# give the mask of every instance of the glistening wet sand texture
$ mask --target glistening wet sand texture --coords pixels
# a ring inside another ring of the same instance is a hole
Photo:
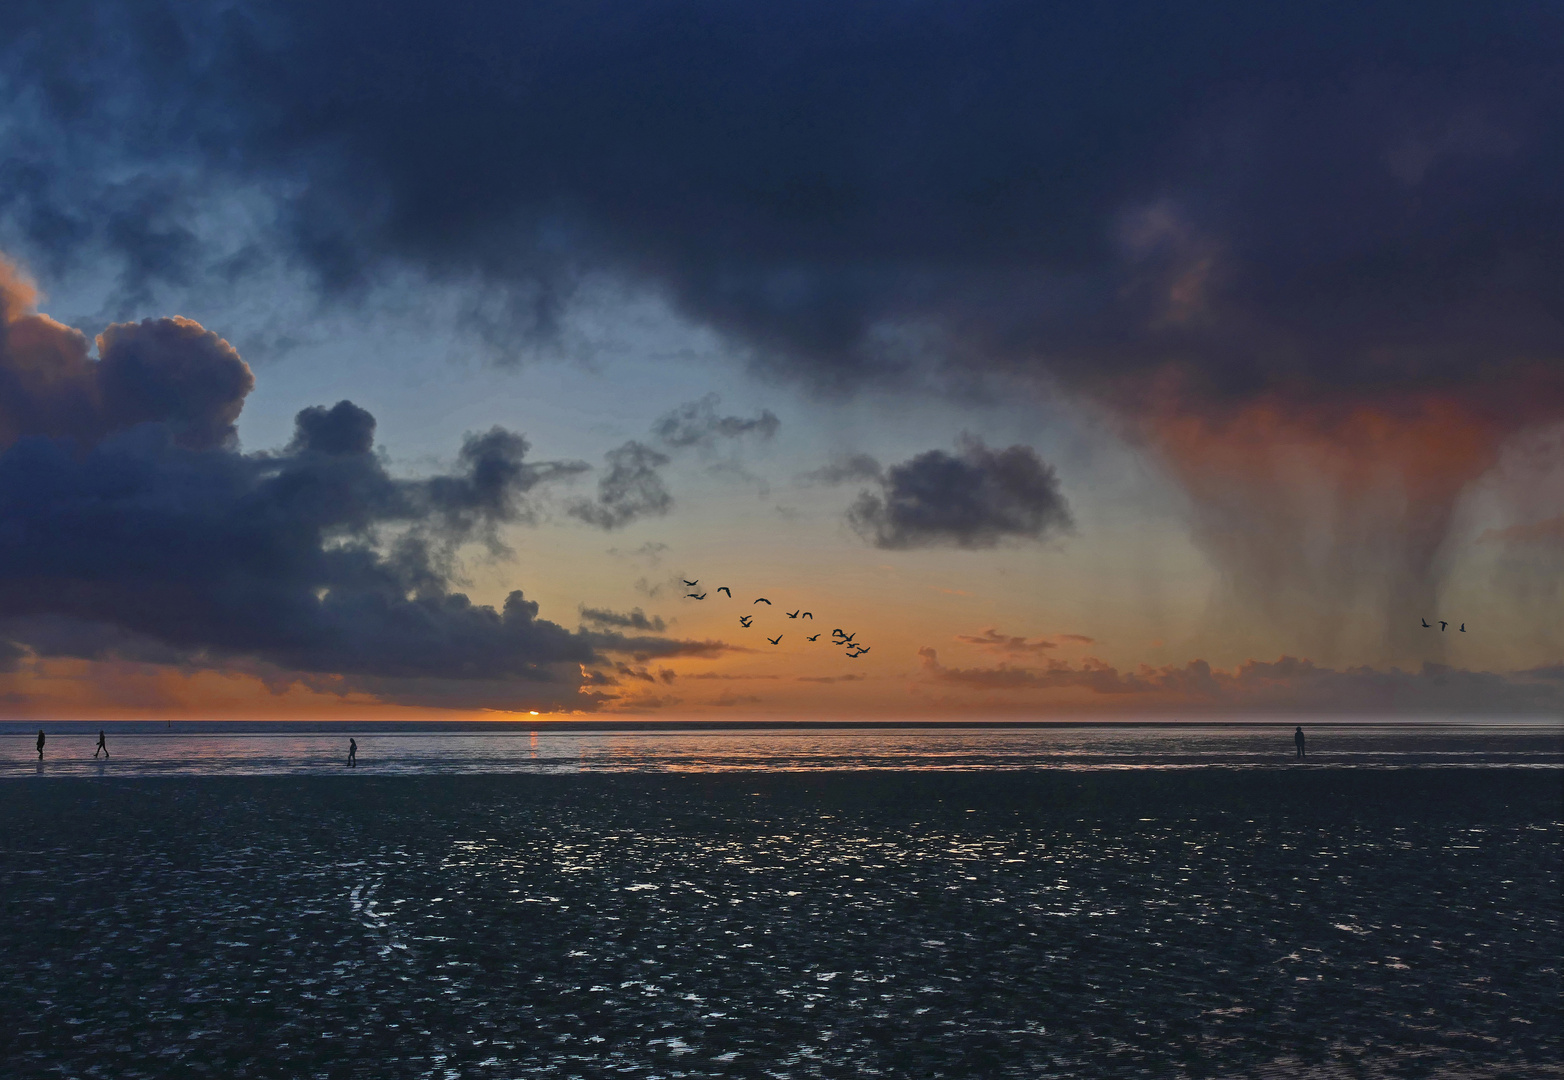
[[[1561,773],[1541,770],[1408,770],[1380,773],[1322,770],[1285,772],[638,775],[13,781],[1,784],[0,1072],[7,1076],[226,1077],[1385,1076],[1558,1077],[1560,1068]]]

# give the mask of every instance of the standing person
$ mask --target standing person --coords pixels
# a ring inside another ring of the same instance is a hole
[[[105,759],[110,756],[106,746],[105,732],[100,729],[99,737],[94,756],[96,760],[100,751]]]
[[[1300,725],[1296,727],[1294,737],[1296,749],[1296,756],[1299,758],[1305,758],[1305,736]]]
[[[38,758],[41,762],[43,760],[45,741],[46,741],[44,731],[40,729],[37,736],[36,743]]]
[[[350,746],[348,756],[348,765],[351,767],[356,767],[356,761],[357,747],[356,740],[350,737]]]

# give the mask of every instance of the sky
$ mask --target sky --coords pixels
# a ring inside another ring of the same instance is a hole
[[[1564,694],[1564,14],[1545,3],[1230,3],[660,2],[13,0],[0,53],[0,701],[7,718],[411,719],[583,715],[669,719],[1037,719],[1281,715],[1558,717]]]

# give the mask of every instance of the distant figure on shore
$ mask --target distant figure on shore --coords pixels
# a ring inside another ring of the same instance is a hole
[[[106,760],[110,756],[106,746],[106,740],[105,733],[101,728],[94,756],[96,760],[100,752]]]
[[[1295,730],[1294,739],[1296,750],[1296,755],[1299,759],[1305,757],[1305,736],[1300,725]]]
[[[357,744],[355,739],[350,738],[350,744],[347,763],[351,767],[356,767]]]
[[[44,755],[45,735],[42,729],[40,729],[37,736],[36,743],[38,758],[41,762]]]

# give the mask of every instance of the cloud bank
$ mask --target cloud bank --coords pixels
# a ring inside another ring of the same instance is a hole
[[[1085,702],[1087,706],[1130,711],[1181,711],[1238,713],[1275,712],[1290,714],[1409,714],[1421,716],[1556,715],[1564,705],[1564,686],[1556,667],[1509,673],[1473,671],[1428,663],[1413,671],[1359,667],[1336,669],[1286,655],[1272,662],[1250,660],[1229,672],[1198,659],[1181,666],[1141,666],[1125,671],[1090,657],[1077,664],[1055,660],[1038,667],[1003,664],[990,668],[950,668],[941,663],[935,648],[919,649],[922,681],[974,691],[1017,695],[1020,700],[1044,694],[1064,702]]]
[[[343,676],[391,696],[438,700],[441,684],[484,685],[490,703],[593,704],[580,694],[583,667],[614,651],[639,656],[712,655],[724,646],[600,630],[573,633],[538,616],[538,605],[516,590],[496,609],[452,589],[457,549],[474,541],[501,552],[500,527],[532,519],[535,490],[586,469],[579,463],[530,460],[527,440],[501,427],[465,437],[452,471],[418,480],[392,477],[374,448],[375,418],[349,401],[300,411],[292,440],[281,452],[241,453],[232,427],[254,378],[231,345],[188,319],[112,325],[99,336],[96,360],[81,334],[29,309],[34,297],[11,269],[0,284],[0,416],[11,418],[0,449],[0,633],[11,667],[23,656],[131,659],[199,666],[254,661],[285,671]],[[621,616],[622,629],[660,631],[660,622]],[[606,612],[597,623],[618,626]]]

